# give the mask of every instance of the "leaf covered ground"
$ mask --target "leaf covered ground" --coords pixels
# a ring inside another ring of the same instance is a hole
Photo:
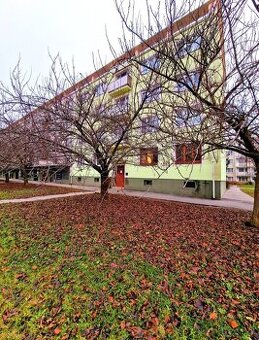
[[[23,198],[39,196],[58,194],[62,194],[72,192],[79,191],[77,190],[72,188],[68,188],[55,186],[50,186],[43,184],[29,184],[29,183],[25,185],[22,183],[12,182],[6,183],[2,181],[0,181],[0,200],[19,198]]]
[[[32,203],[0,206],[0,256],[1,262],[0,291],[0,339],[175,339],[258,339],[256,285],[258,262],[258,230],[244,226],[250,215],[243,211],[199,206],[175,202],[167,202],[112,195],[100,205],[100,197],[96,194],[84,196]]]

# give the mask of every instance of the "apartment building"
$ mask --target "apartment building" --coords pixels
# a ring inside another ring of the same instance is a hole
[[[51,125],[50,111],[53,106],[53,123],[61,123],[63,118],[70,114],[70,121],[65,121],[65,127],[76,121],[86,132],[83,138],[71,138],[73,127],[69,133],[63,129],[60,133],[54,132],[53,143],[61,137],[70,149],[72,145],[79,153],[75,152],[62,166],[51,158],[40,158],[29,167],[33,180],[42,179],[46,174],[51,181],[100,187],[102,177],[98,171],[100,164],[100,148],[102,148],[102,156],[108,153],[113,155],[109,168],[110,185],[131,190],[149,191],[188,196],[221,199],[226,187],[226,154],[221,150],[206,151],[207,145],[200,140],[201,131],[200,127],[204,122],[204,117],[208,117],[210,112],[198,104],[191,96],[191,90],[198,89],[201,81],[201,73],[195,62],[201,53],[201,47],[204,42],[208,44],[208,40],[198,34],[197,27],[207,20],[213,2],[210,1],[132,49],[79,82],[33,112],[31,116],[34,125],[43,119],[40,124]],[[168,46],[189,72],[175,75],[180,80],[171,83],[160,77],[159,73],[151,70],[165,68],[173,72],[172,65],[151,47],[163,42]],[[224,58],[222,50],[217,59],[212,62],[204,80],[214,94],[216,101],[222,99],[222,89],[215,90],[214,84],[221,83],[224,78]],[[209,41],[217,49],[217,41],[221,41],[221,30],[214,26],[215,41]],[[181,103],[184,97],[190,99],[188,108]],[[80,111],[85,111],[86,116],[80,117]],[[205,127],[211,134],[209,122]],[[85,158],[81,155],[87,155],[88,165]],[[205,91],[201,86],[201,91]],[[91,143],[86,142],[90,139]]]
[[[127,115],[132,115],[133,107],[145,101],[139,120],[135,121],[127,135],[122,141],[120,147],[127,148],[127,144],[134,145],[134,150],[128,156],[124,156],[115,163],[111,172],[111,185],[127,189],[168,193],[181,195],[221,199],[226,187],[226,160],[225,153],[220,150],[204,153],[206,146],[181,140],[173,140],[168,133],[163,136],[161,127],[167,124],[160,109],[161,105],[165,105],[167,98],[162,87],[156,78],[147,84],[147,80],[152,68],[159,67],[160,57],[151,49],[147,49],[148,45],[155,44],[159,39],[168,38],[170,32],[166,28],[156,36],[151,37],[146,44],[141,44],[133,48],[127,55],[115,60],[89,76],[79,86],[95,86],[97,101],[102,112],[101,120],[107,112],[117,117],[117,121]],[[91,166],[87,167],[78,159],[71,168],[70,175],[70,183],[93,186],[100,186],[100,175]],[[206,16],[210,10],[210,3],[207,3],[194,12],[184,17],[174,24],[177,29],[175,35],[179,34],[179,29],[192,31],[196,27],[197,23],[206,20]],[[183,134],[190,133],[196,129],[201,122],[202,113],[197,110],[197,116],[193,115],[186,120],[189,111],[185,109],[176,117],[172,114],[170,118],[170,124],[174,121],[178,128],[183,130]],[[178,50],[179,58],[188,62],[188,56],[199,52],[202,37],[192,35],[193,41],[182,41],[179,37]],[[217,74],[211,76],[215,82],[219,76],[223,77],[224,69],[223,60],[217,60]],[[189,80],[191,86],[196,86],[199,80],[199,72],[194,69]],[[141,64],[136,67],[127,59],[129,55],[133,55],[142,60]],[[182,93],[186,90],[184,85],[179,84],[173,88],[176,94]],[[111,105],[111,109],[105,111],[105,105]],[[114,136],[120,127],[116,126],[114,130]],[[188,120],[188,129],[184,126]],[[172,102],[171,96],[168,103]]]
[[[227,181],[232,182],[254,182],[255,174],[255,166],[253,160],[240,154],[233,151],[227,151]]]

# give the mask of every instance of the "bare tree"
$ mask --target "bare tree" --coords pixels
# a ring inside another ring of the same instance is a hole
[[[78,82],[78,77],[62,62],[60,57],[52,58],[51,76],[42,84],[35,83],[32,87],[28,79],[24,81],[18,65],[12,74],[11,81],[11,89],[1,83],[1,91],[2,97],[1,106],[13,118],[19,116],[19,120],[14,125],[26,127],[30,137],[39,147],[42,143],[48,146],[48,150],[64,157],[72,163],[80,161],[81,165],[91,167],[100,174],[101,182],[101,196],[103,197],[107,194],[110,183],[110,174],[116,164],[122,163],[136,152],[140,143],[138,120],[139,113],[145,104],[146,97],[139,104],[138,84],[131,76],[135,72],[136,66],[127,63],[122,59],[110,64],[102,70]],[[126,94],[116,98],[109,94],[116,90],[116,84],[121,81],[127,81],[131,90],[130,97]],[[115,80],[113,75],[120,73],[120,79]]]
[[[238,1],[223,0],[219,1],[210,1],[193,10],[193,6],[198,4],[189,2],[179,7],[178,3],[174,0],[165,0],[165,15],[163,16],[147,2],[147,22],[141,23],[138,15],[134,11],[134,2],[128,2],[116,0],[117,9],[121,17],[125,30],[131,33],[131,40],[125,34],[121,43],[122,51],[128,54],[128,58],[141,66],[149,69],[159,77],[163,93],[160,107],[169,124],[163,127],[165,133],[171,136],[175,140],[188,141],[203,145],[203,152],[209,152],[215,149],[232,150],[253,159],[257,172],[255,182],[254,208],[251,220],[252,225],[259,227],[259,120],[258,93],[259,89],[258,72],[259,16],[254,2],[246,0]],[[144,50],[149,50],[151,55],[156,56],[157,62],[151,62],[144,56]],[[137,55],[131,43],[140,40],[139,51]]]

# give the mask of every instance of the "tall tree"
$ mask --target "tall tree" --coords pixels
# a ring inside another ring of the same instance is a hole
[[[206,153],[215,149],[232,150],[250,158],[254,161],[256,169],[254,207],[250,224],[259,227],[259,111],[258,102],[259,82],[258,78],[259,32],[259,21],[258,10],[254,2],[248,0],[236,1],[228,0],[210,1],[193,10],[194,3],[187,2],[180,7],[176,0],[165,0],[165,15],[161,15],[160,11],[147,4],[146,22],[141,23],[140,18],[134,11],[134,2],[128,2],[116,0],[117,9],[121,17],[124,27],[132,35],[131,39],[125,34],[121,44],[122,50],[134,62],[148,68],[159,76],[164,95],[160,106],[163,110],[164,117],[171,122],[163,131],[177,140],[183,140],[202,144]],[[132,43],[140,39],[142,50],[150,50],[159,62],[151,63],[139,54],[133,53]]]

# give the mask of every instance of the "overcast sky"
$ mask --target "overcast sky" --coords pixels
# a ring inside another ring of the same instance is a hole
[[[77,73],[81,72],[85,75],[93,70],[92,59],[92,52],[96,52],[100,50],[103,60],[108,61],[112,59],[110,55],[105,33],[106,26],[111,39],[114,44],[122,33],[120,19],[116,11],[113,0],[0,0],[0,28],[1,36],[0,65],[0,81],[8,82],[10,70],[16,65],[20,55],[22,63],[22,69],[32,73],[34,77],[39,74],[43,76],[47,76],[50,64],[50,60],[48,56],[48,49],[53,56],[60,52],[63,61],[70,62],[74,56]],[[138,4],[144,7],[146,0],[137,0]]]

